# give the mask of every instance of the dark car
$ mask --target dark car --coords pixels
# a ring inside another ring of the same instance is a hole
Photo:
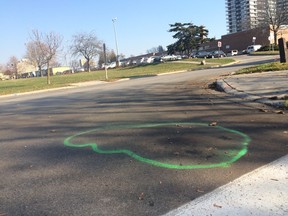
[[[191,55],[191,57],[196,58],[207,58],[209,54],[209,52],[205,51],[200,51],[198,52],[197,52]]]
[[[213,51],[206,57],[209,58],[219,58],[226,57],[226,54],[221,50],[215,50],[217,51]]]

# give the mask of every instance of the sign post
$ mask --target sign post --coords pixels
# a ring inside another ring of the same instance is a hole
[[[256,37],[253,37],[252,40],[253,45],[255,45],[256,41]]]
[[[218,59],[220,56],[220,49],[222,46],[222,42],[220,41],[218,41]]]

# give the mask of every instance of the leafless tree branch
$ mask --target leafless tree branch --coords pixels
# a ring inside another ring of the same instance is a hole
[[[87,63],[87,68],[90,73],[90,62],[92,59],[100,54],[102,47],[102,42],[98,40],[98,38],[92,33],[80,33],[75,35],[74,34],[71,47],[71,51],[72,55],[76,56],[81,55],[86,59]]]

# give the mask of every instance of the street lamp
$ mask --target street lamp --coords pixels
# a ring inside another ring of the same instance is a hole
[[[115,39],[116,49],[116,64],[117,68],[119,65],[119,61],[118,56],[119,58],[118,49],[117,34],[116,32],[115,23],[117,19],[118,18],[114,18],[112,19],[113,25]]]

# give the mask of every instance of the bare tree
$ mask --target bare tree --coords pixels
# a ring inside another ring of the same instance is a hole
[[[47,84],[49,84],[51,83],[50,78],[50,68],[49,70],[50,64],[52,59],[56,57],[56,55],[60,48],[62,43],[63,38],[58,34],[53,32],[51,32],[47,34],[43,34],[41,33],[37,30],[33,30],[31,40],[32,38],[33,43],[35,43],[37,47],[38,50],[39,48],[39,55],[43,56],[44,60],[44,61],[47,65]]]
[[[117,61],[117,57],[115,52],[113,51],[115,50],[110,50],[112,51],[108,51],[107,54],[108,62],[116,62]]]
[[[275,5],[267,4],[267,8],[266,12],[267,14],[267,18],[264,22],[264,24],[268,24],[270,29],[273,33],[274,39],[274,43],[276,46],[277,42],[277,36],[278,32],[281,28],[282,25],[287,25],[288,23],[288,9],[285,3],[285,1],[279,1],[278,5],[277,6]]]
[[[70,65],[69,63],[70,67],[74,70],[72,71],[77,71],[77,70],[80,66],[80,64],[78,60],[74,60],[70,61]]]
[[[116,62],[117,60],[117,58],[116,54],[113,49],[111,50],[108,48],[106,48],[106,63]],[[104,52],[102,49],[99,53],[98,66],[100,66],[100,67],[105,63]],[[121,59],[125,58],[125,55],[121,54],[119,55],[119,59]]]
[[[39,41],[37,45],[37,43],[33,41],[31,41],[26,44],[26,55],[25,55],[28,60],[36,67],[37,67],[40,72],[42,78],[43,74],[42,69],[46,64],[46,58],[45,53],[42,52],[42,49],[40,49],[40,46],[44,46],[42,47],[46,46],[40,42]]]
[[[163,53],[165,51],[162,45],[157,46],[159,47],[154,47],[150,49],[149,48],[146,52],[149,54],[150,53]]]
[[[102,47],[102,42],[98,40],[96,36],[92,33],[80,33],[78,34],[73,36],[73,44],[71,45],[71,49],[72,55],[76,56],[81,55],[86,59],[87,63],[87,68],[86,68],[90,73],[90,63],[93,58],[100,54]]]
[[[9,60],[8,65],[7,65],[9,70],[11,74],[9,75],[15,76],[16,80],[18,77],[18,71],[17,67],[18,61],[17,57],[13,56],[11,56]]]
[[[98,63],[98,67],[102,68],[102,65],[105,64],[105,56],[106,58],[106,63],[107,61],[107,49],[105,53],[104,54],[104,50],[100,52],[99,55]],[[106,57],[105,55],[106,53]]]
[[[5,74],[3,75],[8,75],[10,78],[12,73],[10,70],[7,63],[6,65],[3,64],[2,66],[0,63],[0,73]]]

